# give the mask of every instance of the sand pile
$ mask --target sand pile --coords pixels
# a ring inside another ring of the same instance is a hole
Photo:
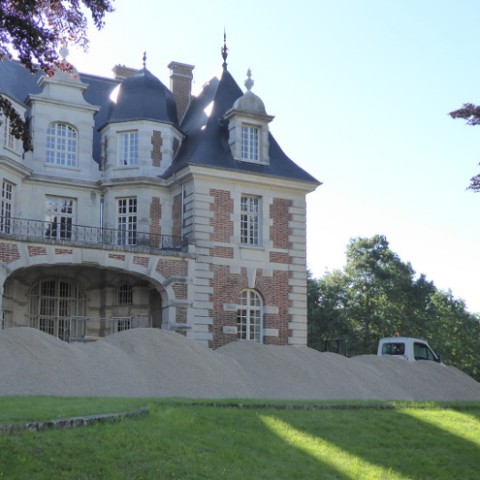
[[[327,400],[408,400],[467,401],[480,400],[480,384],[458,370],[431,362],[418,362],[412,363],[389,357],[363,356],[350,359],[331,353],[323,353],[304,347],[282,347],[266,346],[251,342],[235,342],[214,351],[176,334],[155,329],[136,329],[116,334],[97,342],[86,344],[67,344],[49,335],[31,328],[11,328],[0,333],[0,395],[112,396],[143,397],[245,398]]]

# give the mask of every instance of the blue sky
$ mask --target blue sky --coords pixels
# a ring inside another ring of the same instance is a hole
[[[479,39],[480,3],[473,0],[329,0],[271,0],[234,2],[225,0],[167,2],[156,0],[115,0],[116,11],[107,16],[104,30],[91,33],[90,49],[87,54],[71,48],[69,59],[80,71],[108,76],[116,63],[141,69],[143,52],[147,51],[147,68],[169,86],[168,62],[174,60],[195,65],[194,80],[197,88],[220,71],[222,60],[220,53],[225,27],[229,49],[228,68],[242,87],[248,67],[252,69],[253,91],[263,99],[268,113],[275,116],[270,128],[279,144],[290,157],[324,184],[308,197],[308,233],[307,264],[315,277],[345,265],[345,250],[350,238],[384,234],[398,255],[443,290],[451,289],[455,297],[464,299],[471,311],[480,312],[479,195],[465,190],[471,177],[480,171],[480,127],[467,127],[462,120],[453,120],[446,114],[467,102],[480,103],[480,70]]]

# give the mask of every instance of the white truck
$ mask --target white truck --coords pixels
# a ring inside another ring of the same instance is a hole
[[[405,359],[409,361],[429,360],[441,363],[440,356],[435,353],[426,341],[416,338],[397,336],[391,337],[383,338],[379,341],[377,355],[381,356],[386,355],[390,355]]]

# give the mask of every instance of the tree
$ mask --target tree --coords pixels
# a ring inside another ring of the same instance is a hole
[[[353,238],[347,247],[347,262],[344,269],[325,274],[323,278],[316,280],[308,278],[308,346],[323,351],[348,351],[348,356],[375,353],[379,338],[399,332],[403,335],[424,338],[441,354],[444,361],[461,369],[480,380],[480,322],[478,317],[468,312],[463,301],[454,299],[451,293],[439,291],[423,274],[417,276],[411,265],[402,261],[390,248],[385,236],[377,235],[371,238]],[[340,343],[344,348],[338,350]]]
[[[475,126],[480,124],[480,107],[470,103],[466,103],[460,109],[450,112],[449,115],[454,119],[460,118],[466,120],[467,125]],[[467,188],[476,192],[480,191],[480,174],[477,174],[470,179],[470,186]]]
[[[15,54],[22,65],[34,73],[39,68],[49,75],[53,75],[56,68],[65,71],[71,71],[73,66],[64,61],[60,54],[60,48],[69,45],[79,45],[84,48],[88,46],[87,32],[88,24],[85,11],[90,11],[95,27],[99,29],[103,28],[105,13],[113,11],[112,0],[0,0],[0,60],[11,59]],[[25,150],[31,149],[27,127],[25,123],[15,110],[8,99],[0,95],[0,108],[6,116],[10,119],[12,135],[23,140]]]

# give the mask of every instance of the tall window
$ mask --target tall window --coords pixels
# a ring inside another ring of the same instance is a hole
[[[74,214],[75,199],[73,199],[58,197],[47,197],[46,204],[46,215],[45,234],[46,238],[56,239],[60,240],[65,239],[72,239],[72,229]]]
[[[85,315],[85,296],[78,284],[67,280],[53,279],[51,280],[42,280],[33,287],[30,292],[30,325],[52,335],[56,336],[67,341],[70,335],[68,321],[70,316],[80,316]]]
[[[53,123],[48,126],[47,133],[47,155],[46,159],[47,163],[66,166],[77,166],[77,131],[68,125],[63,123]]]
[[[11,150],[16,151],[18,150],[19,141],[11,132],[11,123],[10,118],[5,115],[3,116],[4,122],[4,143],[5,147]]]
[[[119,286],[118,291],[118,305],[132,305],[133,301],[133,290],[132,286],[128,283],[124,283]]]
[[[136,245],[137,229],[137,201],[136,197],[131,197],[129,198],[121,198],[117,200],[117,243],[120,245]]]
[[[1,201],[0,208],[0,232],[7,233],[11,233],[11,220],[12,216],[13,194],[13,185],[5,180],[2,183]]]
[[[251,161],[255,161],[255,162],[259,160],[259,127],[244,125],[242,125],[242,144],[241,155],[243,160]]]
[[[119,164],[122,166],[129,166],[138,164],[138,131],[132,131],[130,132],[124,132],[120,133],[119,138]]]
[[[253,340],[258,342],[262,342],[262,329],[263,303],[259,294],[253,290],[244,290],[241,294],[239,304],[240,306],[237,312],[237,323],[238,339]]]
[[[241,243],[247,245],[259,245],[260,241],[259,235],[260,219],[260,198],[255,196],[242,196],[241,199],[241,226],[240,224]]]

